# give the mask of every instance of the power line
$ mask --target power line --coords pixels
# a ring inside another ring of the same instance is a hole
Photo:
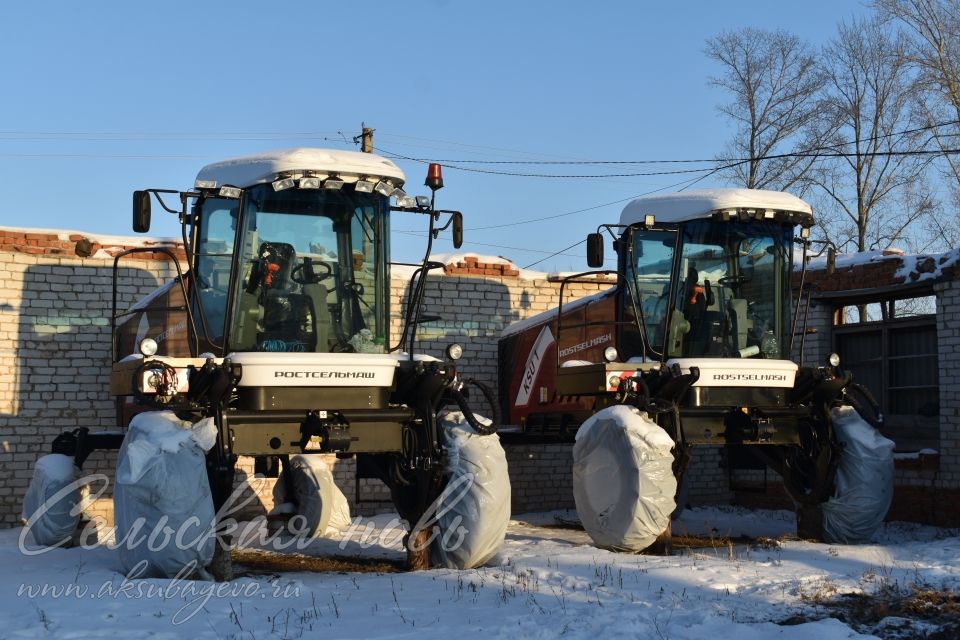
[[[461,159],[437,159],[415,158],[404,158],[406,159],[421,162],[456,163],[463,164],[519,165],[633,165],[656,164],[697,163],[716,162],[717,158],[705,159],[677,159],[643,160],[583,160],[565,161],[545,160],[541,161],[535,160],[493,160]]]
[[[176,131],[166,132],[127,131],[11,130],[0,130],[0,140],[18,141],[63,139],[81,141],[192,140],[228,140],[313,139],[350,145],[342,131],[331,132],[309,131],[243,131],[203,132]],[[604,160],[500,160],[448,159],[442,160],[396,155],[404,159],[419,162],[444,162],[458,164],[530,164],[553,165],[629,165],[723,162],[747,162],[749,158],[718,159],[714,158],[690,159]],[[840,146],[933,130],[947,126],[960,124],[960,120],[951,120],[895,132],[850,141],[810,148],[796,153],[754,158],[758,160],[788,156],[800,156],[822,150],[830,150]],[[383,133],[388,137],[434,142],[463,147],[530,155],[545,155],[543,153],[398,134]]]
[[[555,219],[602,208],[634,199],[640,196],[629,196],[629,197],[568,212],[508,223],[496,225],[491,225],[479,227],[470,227],[465,230],[469,231],[477,231],[504,228]]]
[[[553,165],[605,165],[628,164],[659,164],[717,162],[719,158],[691,159],[665,159],[631,160],[622,161],[616,160],[498,160],[409,158],[414,161],[468,164],[530,164]],[[940,122],[886,134],[882,134],[861,139],[805,149],[803,152],[812,152],[820,150],[829,150],[841,146],[862,142],[881,140],[887,138],[934,130],[942,127],[960,124],[960,119]],[[538,153],[463,143],[435,140],[395,134],[384,134],[390,137],[406,138],[444,143],[459,146],[496,150],[528,155],[544,155]],[[721,160],[730,162],[735,161],[749,161],[749,158],[730,158]]]
[[[550,251],[526,248],[500,245],[480,242],[468,241],[470,245],[474,245],[523,252],[542,254],[550,254]],[[396,233],[418,237],[427,237],[428,233],[409,230],[395,230]],[[582,258],[586,256],[579,254],[562,254],[569,257]],[[552,254],[544,259],[547,259],[557,254]]]
[[[455,170],[492,175],[535,178],[572,179],[592,179],[657,176],[699,173],[712,173],[720,169],[732,167],[751,162],[788,158],[841,158],[866,156],[891,157],[934,155],[951,155],[960,153],[960,149],[918,149],[920,150],[855,152],[833,152],[825,153],[820,151],[806,152],[795,152],[760,156],[750,159],[734,159],[724,167],[710,167],[706,168],[652,172],[619,173],[601,174],[555,174],[515,172],[466,167],[453,164],[445,164],[444,166]],[[379,147],[374,147],[377,151],[392,158],[426,163],[427,161],[395,153]]]
[[[544,165],[551,166],[584,165],[619,166],[627,165],[688,164],[726,162],[733,166],[741,163],[793,157],[851,157],[859,154],[831,151],[847,145],[922,132],[959,124],[960,120],[951,120],[896,132],[811,148],[802,151],[751,158],[708,159],[594,160],[478,160],[474,159],[434,160],[404,155],[380,148],[381,152],[399,159],[422,163],[443,162],[452,169],[487,174],[520,177],[579,179],[622,178],[715,172],[716,167],[665,171],[601,174],[557,174],[503,171],[461,166],[465,164],[510,165]],[[56,141],[61,139],[79,142],[119,142],[144,140],[197,141],[210,140],[236,141],[301,139],[306,140],[318,140],[351,146],[342,131],[332,132],[302,131],[219,132],[215,133],[188,132],[58,131],[29,131],[1,130],[0,140],[12,142],[25,141]],[[39,158],[45,157],[119,159],[196,159],[208,156],[187,155],[125,154],[39,153],[0,153],[0,157]],[[932,155],[960,153],[957,149],[874,152],[867,155],[886,156]],[[443,140],[434,140],[447,144],[473,148],[534,155],[531,152]],[[392,137],[419,140],[432,140],[397,134],[385,134]]]
[[[386,133],[380,132],[381,137],[396,138],[402,138],[449,145],[475,149],[479,149],[497,152],[534,156],[542,156],[547,155],[540,152],[536,152],[506,148],[444,140],[397,134]],[[429,145],[412,145],[415,146],[431,146]]]
[[[467,231],[507,227],[566,216],[581,212],[600,208],[667,189],[689,182],[684,189],[707,177],[706,175],[691,181],[685,181],[619,200],[567,213],[530,220],[500,225],[467,229]],[[565,252],[586,241],[581,240],[563,249],[553,252],[525,248],[513,247],[471,241],[470,244],[518,251],[549,254],[543,258],[521,268],[527,269],[559,255],[581,258],[586,257],[578,254],[569,254]],[[397,230],[398,233],[415,236],[426,237],[426,233],[404,230]]]
[[[545,261],[562,254],[567,251],[583,243],[587,240],[583,239],[585,240],[580,240],[573,244],[565,248],[551,254],[539,260],[529,264],[521,268],[527,269],[532,267]]]
[[[667,171],[606,174],[557,174],[517,172],[459,166],[465,164],[496,164],[587,165],[631,165],[650,164],[722,162],[728,163],[727,168],[747,163],[773,159],[815,157],[854,157],[862,155],[880,156],[943,155],[960,153],[957,149],[916,150],[896,151],[881,151],[865,153],[830,151],[836,148],[858,143],[872,141],[926,131],[952,125],[960,124],[960,120],[952,120],[905,130],[805,149],[801,151],[748,158],[718,159],[683,159],[622,161],[606,160],[582,161],[494,161],[472,160],[433,160],[408,156],[396,153],[383,148],[376,148],[379,152],[392,157],[421,163],[441,162],[452,169],[485,174],[519,177],[582,179],[616,178],[715,172],[718,167]]]
[[[589,179],[635,177],[671,175],[699,173],[713,170],[713,167],[698,169],[672,170],[668,171],[624,173],[614,174],[552,174],[515,172],[466,167],[448,163],[443,166],[453,169],[476,173],[516,177],[547,178],[578,179]],[[392,158],[424,163],[431,161],[411,157],[389,151],[381,147],[375,147],[377,151]]]
[[[148,160],[200,160],[212,157],[208,155],[154,155],[120,154],[77,154],[55,153],[46,154],[40,153],[6,153],[0,152],[0,157],[15,158],[53,158],[76,159],[125,159]]]
[[[662,187],[638,194],[633,195],[613,201],[563,213],[535,218],[497,225],[491,225],[480,227],[472,227],[465,229],[468,231],[476,231],[505,228],[560,218],[617,204],[662,191],[683,185],[685,189],[726,167],[720,167],[711,170],[705,175],[692,180],[685,180]]]
[[[529,268],[544,261],[561,254],[573,247],[577,246],[586,240],[581,240],[571,246],[554,253],[538,261],[524,267],[523,268]],[[634,197],[639,197],[643,195],[647,195],[683,184],[683,182],[681,182],[648,192]],[[681,191],[705,178],[711,174],[707,174],[692,181],[683,181],[690,183],[680,189]],[[713,172],[719,171],[719,168]]]
[[[686,180],[653,190],[618,200],[566,213],[499,225],[494,225],[483,227],[469,228],[465,231],[474,231],[515,226],[530,223],[567,216],[608,206],[654,193],[688,183],[684,189],[707,177],[702,176],[692,181]],[[480,246],[485,246],[503,249],[540,253],[548,253],[549,255],[522,268],[529,268],[559,255],[581,258],[585,256],[574,254],[565,254],[569,250],[585,241],[581,240],[569,247],[553,252],[523,248],[475,242],[470,243]],[[397,233],[425,237],[425,233],[409,230],[397,230]]]
[[[465,164],[522,165],[633,165],[719,162],[749,162],[751,158],[731,158],[671,159],[623,160],[489,160],[467,159],[434,159],[405,157],[404,159],[425,163],[430,162]],[[887,138],[922,132],[944,127],[960,124],[960,120],[951,120],[915,128],[827,145],[816,147],[811,147],[792,154],[782,154],[793,156],[812,153],[817,151],[834,149],[839,146],[844,146],[861,142],[875,141]],[[753,160],[765,159],[761,157]],[[771,158],[780,156],[767,156]]]
[[[339,135],[340,132],[284,132],[280,131],[268,132],[233,132],[229,131],[212,133],[194,132],[175,132],[75,131],[28,131],[0,130],[0,136],[34,136],[46,139],[53,139],[58,136],[62,136],[68,139],[87,136],[104,136],[103,140],[150,139],[191,139],[204,140],[224,137],[229,139],[234,137],[245,139],[250,136],[257,136],[281,138],[297,137],[314,138],[326,138]]]

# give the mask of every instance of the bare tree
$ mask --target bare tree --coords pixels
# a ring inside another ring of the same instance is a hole
[[[960,137],[960,0],[874,0],[873,4],[881,17],[893,21],[905,27],[909,40],[904,52],[910,65],[917,71],[916,80],[917,94],[916,109],[920,123],[931,127],[931,137],[942,151],[957,148]],[[942,167],[956,205],[960,208],[960,156],[944,152]],[[951,236],[941,226],[940,231],[943,239],[956,241],[956,232]],[[952,226],[956,227],[956,221],[951,219]]]
[[[733,165],[724,171],[731,180],[748,188],[794,189],[803,191],[803,181],[814,159],[807,157],[786,154],[799,148],[816,147],[819,141],[810,137],[811,123],[817,115],[816,100],[825,79],[817,64],[815,53],[808,44],[788,32],[745,28],[736,31],[726,32],[707,40],[705,54],[721,65],[722,74],[710,79],[710,83],[729,92],[734,97],[730,103],[718,106],[718,110],[738,127],[735,136],[717,160]],[[745,159],[741,163],[732,159]]]
[[[935,202],[924,185],[925,173],[931,161],[931,156],[910,155],[920,142],[918,132],[911,131],[911,78],[904,54],[905,42],[901,36],[892,34],[876,19],[839,24],[837,38],[824,48],[822,59],[828,77],[819,125],[831,134],[833,148],[844,155],[820,159],[813,178],[827,205],[821,224],[827,238],[842,250],[845,246],[857,251],[890,247],[894,242],[910,244],[919,222],[933,210]]]
[[[960,121],[960,0],[874,0],[873,4],[882,18],[895,19],[907,27],[913,36],[904,51],[908,59],[920,71],[917,80],[924,88],[941,96],[946,104],[952,105],[954,118]]]

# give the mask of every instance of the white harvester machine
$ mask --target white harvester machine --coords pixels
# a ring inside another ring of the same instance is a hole
[[[414,530],[408,545],[411,566],[430,564],[430,540],[443,540],[446,520],[428,517],[453,476],[463,475],[451,463],[461,464],[475,452],[494,468],[469,479],[475,484],[456,488],[460,507],[447,505],[445,512],[457,514],[480,491],[489,505],[472,505],[459,524],[469,531],[464,553],[434,547],[433,561],[465,566],[485,561],[502,541],[509,515],[509,482],[494,426],[473,415],[454,364],[463,349],[451,344],[445,360],[414,352],[417,324],[425,320],[422,310],[427,273],[440,265],[428,261],[433,238],[449,227],[456,247],[462,243],[462,214],[434,209],[435,192],[443,186],[439,165],[430,165],[426,183],[434,196],[408,197],[403,190],[404,173],[391,161],[368,153],[301,148],[218,162],[202,168],[191,191],[146,190],[133,193],[133,227],[138,233],[149,230],[152,198],[180,218],[188,271],[127,311],[117,308],[117,276],[122,260],[138,253],[172,250],[146,247],[125,251],[115,259],[112,392],[116,397],[121,426],[138,425],[161,456],[171,441],[155,418],[163,411],[168,426],[199,431],[195,440],[204,443],[206,476],[191,497],[209,490],[214,511],[221,508],[232,494],[237,456],[253,456],[257,472],[284,479],[297,496],[292,476],[311,465],[290,465],[290,457],[324,453],[356,459],[356,479],[377,478],[389,487],[396,509]],[[421,214],[429,221],[426,256],[410,280],[399,336],[391,336],[390,220],[395,212]],[[79,430],[58,436],[53,451],[73,457],[79,468],[93,449],[120,447],[125,435]],[[118,479],[143,476],[144,466],[124,467],[133,455],[122,451]],[[173,209],[163,201],[168,193],[181,201]]]
[[[593,269],[603,265],[604,232],[612,237],[619,261],[617,271],[577,273],[560,286],[561,307],[506,328],[500,343],[500,398],[506,423],[520,426],[519,440],[574,440],[574,497],[583,524],[599,546],[635,550],[649,546],[668,529],[681,494],[692,445],[718,445],[732,480],[734,472],[774,470],[795,502],[800,536],[833,541],[867,540],[883,520],[892,498],[892,443],[878,434],[880,414],[868,391],[854,383],[835,356],[813,367],[790,359],[806,333],[803,276],[794,269],[794,244],[802,245],[804,266],[813,219],[810,205],[787,193],[739,189],[720,189],[641,198],[626,205],[618,225],[605,225],[588,237],[588,262]],[[564,289],[571,281],[597,282],[597,274],[616,277],[617,286],[588,298],[563,305]]]

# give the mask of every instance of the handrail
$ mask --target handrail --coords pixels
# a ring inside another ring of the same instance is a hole
[[[169,256],[177,272],[176,282],[179,282],[185,304],[183,308],[177,307],[158,307],[154,310],[165,311],[186,311],[191,327],[195,342],[192,356],[199,352],[199,340],[193,315],[190,307],[188,294],[184,280],[184,275],[177,258],[172,249],[168,247],[137,247],[122,251],[114,257],[112,280],[111,345],[111,352],[112,362],[117,362],[117,340],[116,331],[118,318],[133,313],[138,310],[133,307],[122,313],[117,313],[118,291],[117,287],[119,262],[122,258],[135,253],[159,253]]]
[[[556,338],[557,342],[556,356],[556,360],[558,371],[560,366],[561,351],[560,346],[560,338],[562,330],[564,290],[565,286],[569,283],[596,283],[592,280],[577,280],[577,278],[592,275],[619,275],[619,272],[615,270],[594,270],[575,274],[564,277],[560,284],[559,293],[559,304],[557,308],[557,326],[556,330],[557,334]],[[608,322],[596,323],[582,323],[569,328],[579,328],[585,326],[606,325],[611,324]],[[616,321],[612,324],[624,324]],[[585,306],[590,303],[585,303]]]

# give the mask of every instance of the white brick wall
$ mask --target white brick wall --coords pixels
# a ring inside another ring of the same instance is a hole
[[[84,426],[93,430],[115,427],[113,398],[109,394],[111,286],[112,258],[86,259],[0,252],[0,281],[3,285],[0,301],[0,453],[0,524],[13,525],[19,520],[22,495],[30,479],[35,458],[48,452],[52,439],[62,431]],[[119,304],[126,307],[170,277],[172,272],[162,261],[131,260],[121,274],[124,285]],[[92,455],[86,468],[112,474],[114,455],[102,452]]]
[[[947,486],[960,487],[960,396],[957,392],[957,386],[960,381],[960,302],[960,281],[954,280],[935,285],[935,292],[937,296],[937,329],[939,345],[939,362],[940,404],[939,420],[940,430],[940,474],[934,479],[927,478],[923,480],[935,487],[942,483]]]

